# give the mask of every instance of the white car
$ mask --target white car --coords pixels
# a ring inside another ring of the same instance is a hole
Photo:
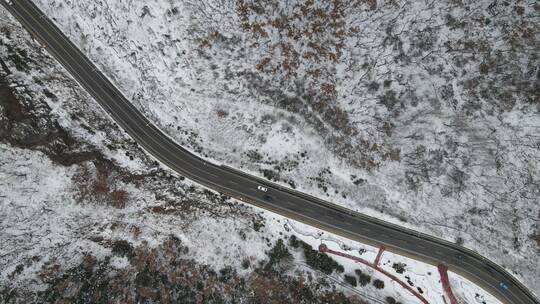
[[[267,192],[268,190],[266,187],[262,186],[259,185],[258,187],[257,185],[257,189],[263,192]]]

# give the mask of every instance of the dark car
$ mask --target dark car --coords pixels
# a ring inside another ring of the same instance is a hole
[[[263,199],[267,201],[273,201],[273,197],[267,194],[265,194],[264,196],[263,194]]]

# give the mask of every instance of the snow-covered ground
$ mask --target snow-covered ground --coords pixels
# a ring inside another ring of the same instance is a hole
[[[2,171],[0,169],[2,201],[0,212],[2,216],[0,240],[4,245],[0,251],[0,286],[5,285],[8,278],[12,280],[10,288],[24,287],[45,290],[46,286],[34,277],[51,263],[62,261],[61,266],[68,269],[86,255],[91,254],[99,260],[111,255],[111,249],[96,242],[98,238],[127,240],[135,246],[143,243],[155,248],[171,235],[177,237],[183,245],[189,248],[189,257],[200,263],[218,270],[230,266],[249,276],[251,270],[242,268],[241,262],[248,259],[255,265],[259,261],[264,261],[270,245],[280,238],[286,238],[293,235],[316,248],[322,241],[332,249],[343,251],[373,261],[378,249],[370,247],[255,208],[265,225],[257,233],[250,229],[251,223],[248,218],[225,216],[205,216],[192,221],[177,215],[152,214],[143,210],[160,202],[136,189],[129,189],[131,205],[121,209],[77,202],[75,179],[77,166],[64,167],[53,164],[44,153],[0,144]],[[385,287],[379,290],[372,285],[353,287],[344,282],[340,274],[325,275],[312,269],[304,263],[300,252],[294,252],[296,263],[290,272],[305,271],[327,278],[347,294],[356,294],[372,303],[388,303],[382,300],[391,297],[403,303],[417,303],[416,298],[381,274],[345,258],[335,257],[336,261],[344,266],[344,273],[356,277],[355,270],[360,269],[374,280],[378,279],[384,282]],[[435,267],[385,252],[381,261],[382,267],[405,281],[410,281],[416,288],[420,287],[424,297],[432,303],[444,303],[442,299],[443,293]],[[487,303],[499,303],[473,285],[456,276],[453,280],[456,294],[466,303],[474,303],[475,298],[481,297]],[[110,264],[116,271],[129,267],[128,258],[112,256]],[[405,271],[399,275],[392,267],[393,263],[405,263]]]
[[[273,179],[356,210],[459,243],[476,250],[507,268],[533,290],[539,290],[536,258],[538,254],[540,173],[538,90],[538,4],[533,1],[516,2],[468,1],[342,2],[312,1],[260,2],[223,0],[203,1],[70,1],[38,0],[38,4],[125,93],[150,118],[170,135],[202,156]]]
[[[92,265],[108,265],[106,278],[98,276],[93,287],[102,286],[103,281],[112,282],[115,275],[123,271],[136,274],[133,258],[119,255],[118,250],[140,250],[145,257],[153,249],[165,255],[163,248],[173,236],[186,249],[176,254],[210,268],[203,275],[207,276],[229,266],[247,280],[256,275],[255,270],[268,259],[268,250],[277,240],[293,234],[283,218],[276,220],[269,213],[243,205],[202,189],[188,181],[170,177],[170,173],[157,168],[152,159],[148,159],[106,116],[96,103],[68,77],[61,67],[47,55],[12,18],[0,22],[0,57],[12,74],[6,77],[4,70],[0,71],[0,241],[0,302],[11,303],[27,302],[31,299],[48,302],[58,294],[68,298],[85,296],[76,280],[93,280],[92,271],[100,272]],[[354,297],[357,293],[343,286],[342,280],[337,274],[336,281],[322,288],[332,291],[332,285]],[[308,269],[299,260],[299,271],[291,270],[292,277],[302,279]],[[86,273],[73,276],[80,264]],[[150,262],[159,264],[164,257],[160,256]],[[380,299],[382,295],[373,292],[370,297]],[[60,293],[66,286],[70,286],[65,294]],[[119,285],[126,284],[130,280],[123,279]],[[308,228],[311,234],[317,234],[313,228]],[[197,272],[197,265],[188,270]],[[252,266],[244,266],[246,259]],[[8,15],[1,7],[0,13]],[[166,268],[175,269],[170,263]]]
[[[511,270],[533,290],[540,289],[537,278],[539,196],[538,95],[538,57],[533,54],[538,42],[538,7],[531,1],[507,6],[479,1],[472,3],[404,2],[397,6],[369,1],[356,7],[336,1],[331,4],[294,1],[255,5],[244,1],[69,1],[35,1],[153,121],[178,141],[204,157],[274,179],[279,182],[357,210],[463,244],[478,251]],[[319,231],[230,201],[222,207],[218,199],[199,190],[190,191],[190,181],[173,182],[179,191],[161,185],[166,173],[150,186],[117,179],[113,187],[130,193],[127,207],[120,209],[109,206],[112,197],[89,198],[92,204],[78,204],[86,188],[76,185],[79,176],[100,179],[90,163],[59,167],[38,152],[2,145],[2,234],[2,243],[11,244],[0,251],[3,281],[23,263],[28,278],[51,258],[64,259],[66,269],[89,251],[98,258],[110,255],[110,248],[87,238],[126,239],[136,245],[146,243],[157,247],[171,232],[189,246],[191,258],[220,270],[224,265],[239,266],[246,255],[255,261],[266,258],[265,252],[275,240],[296,230],[308,244],[319,245]],[[11,18],[2,19],[2,28],[10,28],[12,38],[4,33],[0,53],[12,61],[15,51],[5,45],[17,45],[38,58],[28,73],[14,70],[11,77],[29,89],[30,98],[45,100],[59,124],[86,147],[98,147],[101,153],[129,172],[143,175],[161,171],[120,131],[115,128],[86,93],[80,90],[55,62],[45,56]],[[392,262],[404,262],[413,282],[424,289],[435,304],[442,300],[436,270],[389,254]],[[385,280],[386,289],[358,288],[363,296],[375,302],[389,295],[408,304],[409,295]],[[455,291],[470,303],[476,303],[476,287],[452,275]],[[176,200],[199,202],[195,214],[165,213]],[[265,227],[259,233],[250,228],[260,213]],[[349,274],[360,266],[341,261]],[[342,239],[338,243],[354,248],[366,247]],[[29,263],[37,253],[45,255],[40,263]],[[227,211],[242,213],[247,218],[227,216]],[[126,261],[117,258],[116,267],[126,266]]]
[[[444,299],[445,295],[437,268],[433,266],[385,251],[382,255],[379,264],[381,268],[394,275],[403,282],[407,282],[423,296],[430,303],[438,303],[443,304],[449,302],[448,298]],[[369,262],[374,262],[379,251],[379,248],[357,243],[330,233],[322,232],[314,233],[313,229],[306,225],[289,221],[290,228],[305,241],[316,248],[323,242],[330,249],[361,258]],[[354,270],[359,269],[372,276],[372,280],[377,279],[382,280],[388,288],[383,291],[383,298],[392,297],[403,303],[421,303],[416,297],[381,273],[345,257],[331,255],[346,268],[345,272],[354,276]],[[454,294],[460,303],[501,303],[496,299],[483,291],[473,284],[458,275],[450,273],[450,279]],[[372,284],[360,289],[364,296],[370,299],[370,295],[379,293]],[[396,271],[396,264],[403,264],[403,272]]]
[[[2,54],[8,54],[8,66],[13,73],[8,79],[19,100],[16,106],[2,88],[1,118],[0,199],[1,230],[0,237],[0,301],[24,301],[21,292],[45,291],[44,300],[51,295],[50,284],[60,289],[65,286],[54,281],[71,277],[66,274],[57,278],[54,273],[70,273],[82,260],[85,265],[107,260],[109,276],[131,269],[133,261],[125,256],[118,256],[113,245],[119,240],[127,241],[133,246],[160,248],[172,235],[190,251],[182,253],[201,264],[217,270],[232,266],[241,275],[249,278],[253,270],[242,265],[248,259],[253,267],[266,260],[269,248],[280,238],[289,238],[293,235],[316,248],[321,240],[333,248],[348,248],[347,252],[367,249],[363,257],[374,253],[374,249],[261,210],[241,205],[237,202],[216,200],[216,196],[191,187],[191,182],[170,179],[168,174],[159,170],[143,155],[130,159],[129,155],[140,153],[131,145],[130,140],[114,129],[96,104],[66,76],[62,69],[43,52],[16,24],[0,24],[6,35],[2,40]],[[307,271],[311,276],[324,278],[348,295],[357,296],[372,303],[388,303],[387,297],[406,303],[411,301],[410,295],[386,280],[347,260],[341,259],[346,274],[355,275],[355,270],[361,269],[370,276],[383,280],[387,286],[380,290],[370,285],[356,288],[343,281],[343,277],[337,273],[327,275],[311,268],[304,260],[300,252],[295,250],[292,268],[287,271],[303,277]],[[96,148],[118,166],[105,176],[110,188],[106,192],[125,190],[128,194],[128,200],[122,206],[106,193],[95,194],[100,184],[104,164],[110,164],[94,155],[87,161],[68,156],[80,152],[91,151]],[[411,263],[406,273],[415,284],[425,284],[426,292],[438,304],[440,293],[436,276],[426,280],[423,266],[412,266],[416,262],[388,255],[388,261]],[[27,56],[29,70],[16,70],[13,53]],[[131,174],[146,176],[141,183],[128,178]],[[178,208],[186,199],[194,210]],[[59,126],[68,130],[68,136],[56,130]],[[69,144],[69,135],[82,142]],[[39,122],[32,130],[32,118]],[[52,140],[54,149],[50,149],[48,140]],[[76,286],[76,277],[69,284]],[[253,229],[256,222],[261,227]],[[170,182],[175,190],[167,187]],[[56,133],[58,138],[48,136]],[[10,50],[16,44],[18,49]]]

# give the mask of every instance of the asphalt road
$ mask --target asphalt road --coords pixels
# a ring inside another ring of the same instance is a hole
[[[390,251],[405,255],[434,265],[445,264],[449,269],[466,277],[505,303],[540,304],[539,300],[510,274],[494,263],[474,252],[446,241],[423,234],[342,208],[338,206],[246,174],[227,167],[215,165],[197,157],[177,144],[156,127],[134,107],[131,103],[63,33],[29,0],[0,1],[22,24],[62,65],[94,98],[112,118],[119,125],[147,152],[174,171],[209,188],[246,202],[291,218],[352,239],[377,246],[383,245]],[[269,189],[267,193],[257,190],[257,185],[263,185]],[[500,286],[501,281],[508,285],[507,289]]]

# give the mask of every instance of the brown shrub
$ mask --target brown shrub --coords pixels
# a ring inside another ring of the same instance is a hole
[[[129,196],[128,192],[124,190],[115,190],[111,192],[109,196],[111,201],[112,206],[116,208],[120,208],[120,209],[125,207]]]
[[[219,118],[223,118],[228,116],[228,112],[224,110],[220,109],[219,108],[216,112],[216,113]]]
[[[84,164],[79,167],[77,172],[73,175],[72,180],[74,184],[76,192],[76,197],[79,202],[84,202],[91,201],[98,202],[102,201],[107,203],[116,208],[124,208],[129,200],[129,193],[123,189],[118,189],[111,191],[112,177],[112,169],[106,166],[99,166],[96,174],[93,174],[88,165]]]
[[[154,300],[154,301],[158,299],[158,295],[156,291],[150,288],[146,287],[139,287],[137,290],[139,295],[143,298],[145,299],[149,299]]]
[[[321,90],[325,95],[330,96],[335,96],[337,92],[336,93],[335,86],[336,85],[329,83],[324,83],[322,84],[321,85]]]
[[[91,272],[96,264],[97,260],[93,255],[85,255],[82,260],[82,264],[81,264],[84,270],[88,271],[86,272]]]
[[[531,239],[536,242],[536,244],[540,250],[540,231],[530,236]]]

